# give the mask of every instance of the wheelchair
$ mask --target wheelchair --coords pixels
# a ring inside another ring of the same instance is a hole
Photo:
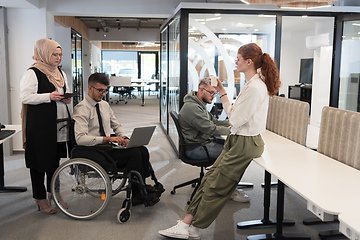
[[[106,152],[112,148],[110,144],[105,145],[101,145],[89,147],[85,146],[74,146],[70,155],[70,160],[63,163],[56,169],[51,182],[51,190],[55,204],[66,215],[75,219],[90,219],[95,217],[102,213],[110,203],[111,197],[123,191],[126,191],[126,197],[122,204],[122,207],[116,216],[119,223],[125,223],[130,219],[131,215],[130,207],[131,205],[131,188],[132,184],[138,185],[143,193],[147,194],[147,190],[140,174],[136,171],[117,168],[115,161]],[[156,188],[163,186],[157,180],[150,163],[150,174]]]

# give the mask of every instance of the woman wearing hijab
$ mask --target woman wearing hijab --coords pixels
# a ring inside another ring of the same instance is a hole
[[[53,173],[59,165],[60,157],[67,157],[66,143],[68,139],[67,128],[63,127],[66,123],[57,123],[57,119],[69,118],[66,104],[70,104],[72,99],[61,97],[65,92],[69,92],[66,76],[58,67],[62,59],[62,47],[55,41],[43,38],[38,40],[34,47],[34,54],[33,58],[35,61],[24,74],[20,83],[20,97],[23,104],[23,109],[22,113],[23,121],[23,144],[25,151],[25,157],[26,167],[30,169],[30,174],[34,199],[40,211],[47,214],[53,214],[57,211],[51,205],[51,194],[50,185]],[[46,175],[46,189],[44,185],[45,173]],[[47,200],[48,195],[49,201]]]

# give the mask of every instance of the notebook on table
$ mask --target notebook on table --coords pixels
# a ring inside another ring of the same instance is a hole
[[[157,126],[149,126],[147,127],[139,127],[134,129],[128,143],[126,147],[118,145],[114,143],[113,142],[114,148],[122,149],[126,149],[130,148],[143,146],[148,144],[149,143],[154,131],[156,127]]]

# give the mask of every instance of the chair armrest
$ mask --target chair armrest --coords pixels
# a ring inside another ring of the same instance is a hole
[[[210,140],[205,141],[207,142],[201,143],[184,143],[179,145],[186,147],[187,146],[199,146],[203,147],[206,153],[208,160],[210,161],[211,159],[209,155],[207,147],[206,148],[205,144],[211,142]]]

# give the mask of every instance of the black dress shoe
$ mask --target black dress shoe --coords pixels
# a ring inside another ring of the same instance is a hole
[[[158,183],[154,186],[148,185],[144,186],[146,187],[146,191],[149,193],[156,193],[159,198],[161,195],[165,190],[163,187],[164,186],[160,183]]]
[[[158,182],[155,187],[156,187],[156,188],[158,192],[158,194],[159,192],[161,196],[161,192],[162,194],[165,190],[162,184]]]
[[[135,206],[143,204],[146,206],[144,207],[152,206],[159,202],[160,200],[156,193],[150,193],[146,195],[140,194],[139,194],[135,197],[133,197],[131,201],[132,201],[132,206]]]

